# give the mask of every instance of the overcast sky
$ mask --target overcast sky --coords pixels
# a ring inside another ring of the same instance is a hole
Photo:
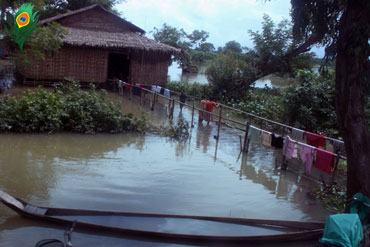
[[[238,42],[243,46],[254,47],[247,30],[260,31],[263,14],[268,14],[276,24],[285,18],[290,20],[290,0],[273,0],[269,1],[259,0],[125,0],[127,1],[116,6],[118,10],[123,12],[124,17],[129,21],[138,26],[146,31],[148,37],[152,37],[150,33],[154,27],[161,28],[164,22],[171,26],[184,29],[187,33],[191,33],[194,29],[209,31],[209,38],[207,41],[213,43],[215,47],[222,46],[227,42],[233,40]],[[319,56],[321,52],[315,49]]]

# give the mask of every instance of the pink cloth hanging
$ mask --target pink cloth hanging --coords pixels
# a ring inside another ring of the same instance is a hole
[[[288,159],[294,158],[298,158],[297,150],[297,146],[295,142],[288,136],[287,135],[286,140],[284,146],[284,156]]]
[[[321,149],[317,149],[316,162],[315,167],[330,174],[334,165],[334,154],[325,150]]]
[[[310,175],[311,170],[313,162],[313,159],[315,151],[315,147],[307,145],[301,144],[297,144],[299,145],[300,153],[300,158],[302,162],[305,166],[305,173],[308,175]]]

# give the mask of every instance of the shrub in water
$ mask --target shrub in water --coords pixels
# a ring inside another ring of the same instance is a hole
[[[121,111],[120,106],[107,99],[106,91],[96,92],[93,85],[89,91],[82,91],[78,82],[73,81],[52,92],[48,91],[40,87],[34,91],[28,91],[22,96],[18,98],[7,96],[1,99],[0,116],[0,131],[25,132],[41,132],[70,131],[82,133],[109,132],[114,133],[129,130],[137,130],[144,131],[146,123],[145,118],[139,119],[135,119],[131,114],[127,115],[123,115]]]

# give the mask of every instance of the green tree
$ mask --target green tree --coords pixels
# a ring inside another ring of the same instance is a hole
[[[251,36],[254,43],[254,49],[246,49],[243,54],[241,46],[237,41],[229,41],[223,49],[223,51],[210,66],[207,71],[209,77],[212,84],[215,85],[215,93],[223,92],[228,98],[233,97],[242,97],[250,87],[256,80],[273,73],[289,74],[294,75],[298,69],[305,69],[310,68],[312,55],[308,54],[300,54],[308,51],[310,47],[305,47],[293,40],[292,31],[288,21],[284,20],[276,26],[268,15],[264,15],[262,25],[262,33],[250,31]]]
[[[215,50],[215,48],[213,44],[208,42],[204,42],[206,43],[202,43],[198,49],[199,50],[205,52],[214,52]]]
[[[209,36],[209,34],[203,30],[194,30],[191,34],[187,34],[183,29],[179,29],[170,26],[164,23],[161,29],[155,27],[152,32],[155,40],[162,43],[169,45],[182,50],[182,53],[174,56],[173,60],[179,62],[183,68],[190,65],[194,63],[201,63],[205,60],[213,58],[212,54],[210,54],[210,51],[204,51],[207,49],[212,49],[213,45],[205,42]]]
[[[203,30],[199,31],[200,30],[194,30],[191,34],[187,35],[187,37],[192,45],[192,49],[199,49],[202,44],[208,39],[209,35],[209,33]]]
[[[182,50],[182,54],[175,54],[173,60],[180,63],[181,66],[188,64],[190,60],[190,56],[188,52],[192,46],[191,42],[187,39],[187,35],[185,31],[182,29],[178,29],[174,27],[170,26],[165,23],[161,26],[163,27],[159,29],[155,27],[154,28],[151,32],[152,33],[155,40],[164,44],[170,45],[171,46]]]
[[[226,43],[224,49],[222,50],[226,51],[224,50],[229,50],[233,51],[237,53],[241,53],[242,51],[242,49],[241,44],[235,41],[230,41]]]
[[[308,131],[320,133],[324,132],[332,136],[337,136],[338,134],[337,122],[334,104],[335,92],[334,77],[335,73],[332,71],[328,73],[322,73],[319,77],[316,73],[305,71],[299,71],[298,78],[299,83],[289,86],[283,93],[282,98],[285,110],[282,116],[283,120],[288,124]]]
[[[326,57],[329,59],[335,59],[336,63],[335,90],[335,103],[339,129],[345,143],[347,156],[347,199],[351,198],[356,192],[362,192],[365,196],[370,197],[370,171],[369,167],[370,161],[370,136],[367,121],[365,116],[364,107],[366,87],[369,85],[370,71],[370,46],[369,42],[370,36],[370,1],[366,0],[343,0],[333,1],[311,0],[292,0],[292,15],[294,23],[293,29],[295,40],[304,44],[308,47],[316,44],[320,44],[326,47]]]
[[[1,0],[0,3],[0,30],[2,34],[5,27],[5,22],[7,14],[11,14],[14,15],[16,11],[22,4],[26,3],[30,3],[35,7],[33,11],[39,11],[43,9],[44,5],[44,1],[42,0]]]
[[[228,50],[223,53],[218,55],[218,57],[211,62],[207,69],[207,73],[208,77],[213,89],[213,95],[219,97],[223,97],[228,99],[241,97],[249,88],[253,81],[248,81],[250,77],[254,77],[254,71],[250,68],[253,67],[246,58],[246,56],[242,54]]]
[[[252,52],[256,61],[256,70],[257,72],[255,80],[260,79],[260,78],[273,73],[289,74],[293,77],[298,69],[311,69],[313,64],[312,62],[313,54],[308,52],[311,47],[307,47],[293,39],[292,26],[290,25],[288,20],[283,20],[275,26],[275,25],[269,16],[265,14],[263,17],[262,28],[262,33],[249,30],[251,36],[254,44],[254,48]]]
[[[120,3],[125,0],[44,0],[44,7],[42,11],[40,11],[41,19],[43,19],[51,17],[56,15],[65,13],[68,11],[76,10],[85,7],[95,4],[99,4],[100,5],[106,9],[114,12],[117,13],[117,12],[114,8],[115,5]]]

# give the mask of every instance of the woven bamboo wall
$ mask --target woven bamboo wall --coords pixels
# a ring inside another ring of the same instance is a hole
[[[168,69],[170,59],[170,55],[168,54],[146,51],[139,51],[135,52],[131,52],[130,60],[131,58],[130,67],[130,82],[136,83],[161,85],[163,86],[167,83],[167,79]]]
[[[22,74],[27,78],[38,80],[62,80],[66,77],[72,77],[80,81],[87,82],[105,82],[107,78],[108,57],[108,53],[106,50],[90,48],[74,47],[64,47],[52,56],[49,56],[44,60],[33,61],[32,64],[27,66],[22,69]]]
[[[100,9],[95,8],[87,11],[70,16],[67,18],[60,20],[60,23],[64,26],[85,29],[110,32],[125,32],[130,31],[129,26],[125,24],[118,20],[118,18]]]

